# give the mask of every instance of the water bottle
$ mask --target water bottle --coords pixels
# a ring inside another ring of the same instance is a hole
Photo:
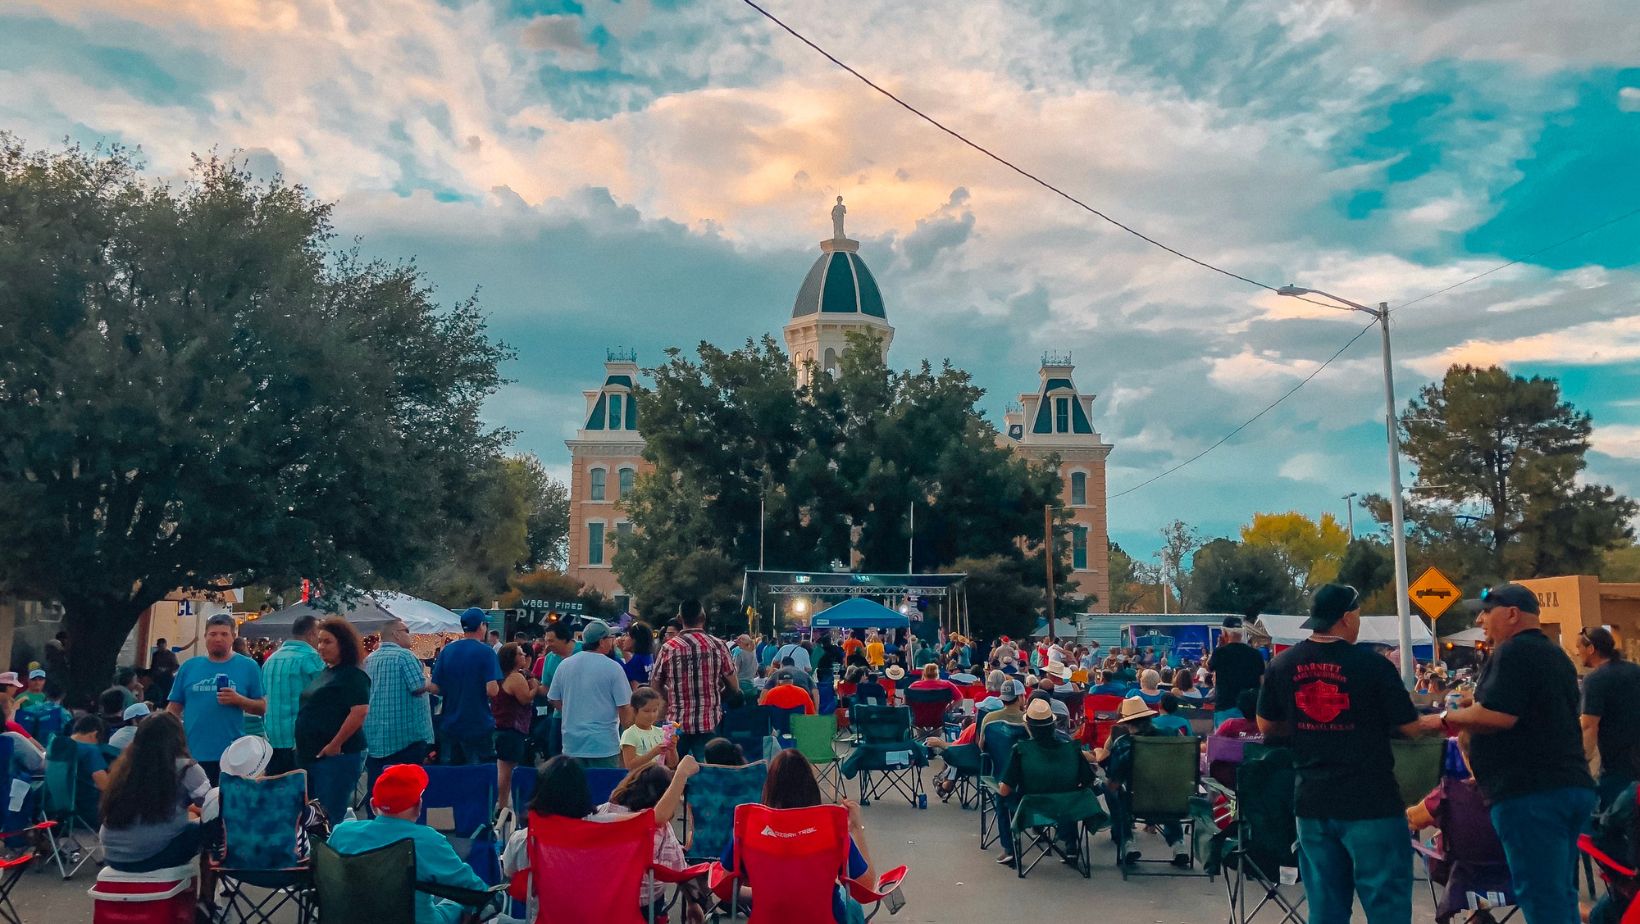
[[[350,805],[345,811],[343,821],[355,821],[357,818],[354,807]]]
[[[918,793],[918,809],[926,809],[928,804],[927,801],[927,797],[926,793]]]

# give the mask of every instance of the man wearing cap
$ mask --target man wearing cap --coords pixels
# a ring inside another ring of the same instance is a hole
[[[1412,856],[1389,740],[1397,733],[1413,736],[1439,730],[1422,722],[1391,661],[1355,643],[1360,631],[1360,594],[1349,585],[1325,584],[1313,594],[1311,615],[1302,625],[1313,633],[1272,660],[1257,705],[1258,727],[1269,738],[1291,739],[1297,775],[1295,802],[1301,874],[1313,924],[1341,924],[1350,920],[1354,895],[1359,897],[1368,924],[1404,924],[1411,918]]]
[[[219,780],[221,755],[233,741],[244,734],[245,714],[261,716],[266,709],[260,668],[253,659],[232,650],[237,631],[235,619],[229,614],[217,614],[208,619],[205,636],[206,653],[189,659],[178,670],[169,692],[167,710],[183,719],[190,754],[199,762],[213,785]]]
[[[1540,630],[1538,597],[1526,587],[1511,583],[1487,590],[1471,606],[1493,652],[1481,667],[1473,705],[1444,713],[1445,724],[1470,736],[1469,760],[1474,777],[1488,803],[1491,820],[1503,846],[1517,903],[1528,924],[1579,921],[1578,897],[1574,877],[1577,838],[1596,805],[1596,793],[1583,750],[1579,720],[1579,691],[1575,667],[1563,650]]]
[[[1609,807],[1617,796],[1640,777],[1640,666],[1626,660],[1611,631],[1602,626],[1580,630],[1578,644],[1583,666],[1590,671],[1583,679],[1581,717],[1585,755],[1599,758],[1598,792],[1601,810]]]
[[[139,702],[126,707],[122,714],[123,725],[110,734],[108,741],[108,746],[116,751],[123,752],[129,745],[141,720],[145,718],[151,714],[151,710],[147,703]]]
[[[28,673],[27,687],[25,692],[15,698],[20,709],[46,702],[45,688],[48,674],[43,669],[35,668]]]
[[[406,840],[414,842],[417,882],[475,891],[484,891],[488,886],[458,855],[444,835],[418,822],[423,795],[428,785],[428,773],[419,765],[401,764],[387,767],[377,780],[370,800],[376,816],[367,820],[345,821],[335,827],[328,841],[329,846],[342,855],[355,855]],[[415,924],[454,924],[461,916],[464,906],[417,890],[414,895]],[[480,635],[472,639],[479,645],[487,648]]]
[[[299,616],[293,620],[288,638],[266,660],[262,666],[263,686],[267,695],[267,706],[264,718],[264,735],[275,751],[269,773],[276,775],[296,769],[295,728],[301,696],[313,679],[325,670],[326,665],[315,648],[319,634],[320,618],[310,613]]]
[[[983,751],[986,729],[995,723],[1001,723],[1024,726],[1025,687],[1019,680],[1008,679],[1004,681],[996,696],[1002,703],[1001,708],[991,712],[982,719],[976,741]]]
[[[549,701],[561,714],[563,754],[580,759],[586,767],[620,768],[620,731],[634,720],[631,704],[631,685],[621,665],[609,657],[614,641],[610,627],[603,620],[589,619],[582,630],[582,649],[571,656],[556,669],[548,694]]]
[[[486,614],[481,608],[469,607],[459,616],[465,636],[445,646],[436,659],[427,691],[442,696],[442,710],[439,723],[441,762],[447,766],[494,762],[493,723],[489,702],[497,694],[502,677],[496,652],[486,643]]]

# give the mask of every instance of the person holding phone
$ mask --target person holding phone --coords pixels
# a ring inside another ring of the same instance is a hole
[[[232,650],[238,627],[230,614],[220,613],[208,619],[205,638],[206,653],[189,659],[179,668],[169,694],[168,711],[183,719],[189,752],[200,764],[213,786],[219,782],[221,755],[232,742],[244,734],[244,715],[264,715],[266,704],[263,692],[261,670],[254,660]]]

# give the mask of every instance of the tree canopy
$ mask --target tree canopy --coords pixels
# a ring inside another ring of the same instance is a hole
[[[641,477],[625,505],[635,530],[619,542],[612,565],[642,611],[668,611],[683,597],[698,597],[721,606],[738,602],[742,572],[763,562],[785,570],[827,570],[833,561],[856,563],[862,572],[949,569],[959,558],[1000,559],[1019,564],[1019,580],[1041,597],[1046,574],[1042,554],[1043,507],[1058,502],[1060,486],[1056,466],[1033,464],[998,443],[998,434],[976,409],[983,393],[963,371],[948,366],[893,372],[885,365],[877,342],[858,336],[844,354],[838,375],[816,375],[810,385],[799,387],[793,364],[769,336],[730,352],[702,342],[693,361],[675,349],[652,371],[653,385],[637,395],[654,473]],[[1060,577],[1069,573],[1068,529],[1062,521],[1056,530]],[[915,551],[909,544],[911,507],[915,505]],[[1059,591],[1069,605],[1072,585],[1062,581]]]
[[[1292,578],[1288,564],[1277,550],[1271,546],[1241,542],[1221,538],[1209,542],[1194,553],[1190,577],[1190,605],[1198,612],[1236,613],[1254,619],[1262,613],[1299,613],[1303,600]]]
[[[107,685],[116,654],[140,612],[176,588],[220,590],[256,582],[284,586],[304,576],[335,585],[373,586],[410,579],[439,548],[448,523],[474,514],[475,492],[507,438],[481,423],[480,407],[501,383],[497,365],[510,353],[487,336],[483,316],[472,299],[441,307],[414,263],[381,263],[333,249],[329,205],[280,180],[258,183],[231,162],[202,158],[181,186],[148,181],[124,150],[35,152],[0,134],[0,500],[0,519],[11,533],[0,547],[0,592],[59,601],[65,606],[73,690],[82,695]]]
[[[1296,591],[1303,594],[1335,578],[1349,542],[1346,530],[1331,514],[1323,514],[1318,522],[1294,510],[1283,513],[1255,513],[1250,523],[1241,529],[1241,540],[1247,545],[1271,550],[1280,558]]]

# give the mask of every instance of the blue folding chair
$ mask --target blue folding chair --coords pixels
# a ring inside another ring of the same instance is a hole
[[[746,759],[751,762],[763,759],[765,755],[765,740],[771,732],[772,721],[768,708],[754,705],[726,711],[719,724],[718,734],[739,745]]]
[[[462,766],[425,766],[430,782],[424,794],[420,821],[443,833],[460,855],[466,858],[475,843],[487,834],[493,839],[492,826],[497,799],[498,778],[495,763]],[[450,811],[451,822],[448,827],[428,822],[430,809],[446,809]]]
[[[762,760],[743,766],[701,765],[697,774],[686,783],[685,800],[688,810],[685,814],[689,824],[687,856],[692,859],[719,860],[732,835],[734,811],[739,805],[760,803],[767,774],[767,763]]]
[[[782,749],[790,748],[796,746],[791,731],[791,720],[793,716],[806,714],[806,709],[801,706],[786,707],[770,706],[765,706],[769,717],[771,731],[774,735],[778,746]],[[748,759],[754,757],[748,752]]]
[[[586,771],[589,792],[592,805],[597,806],[608,801],[613,791],[627,775],[627,770],[607,768],[593,768]]]
[[[514,768],[512,779],[511,802],[514,814],[522,819],[533,796],[538,782],[538,771],[536,767],[521,764]]]

